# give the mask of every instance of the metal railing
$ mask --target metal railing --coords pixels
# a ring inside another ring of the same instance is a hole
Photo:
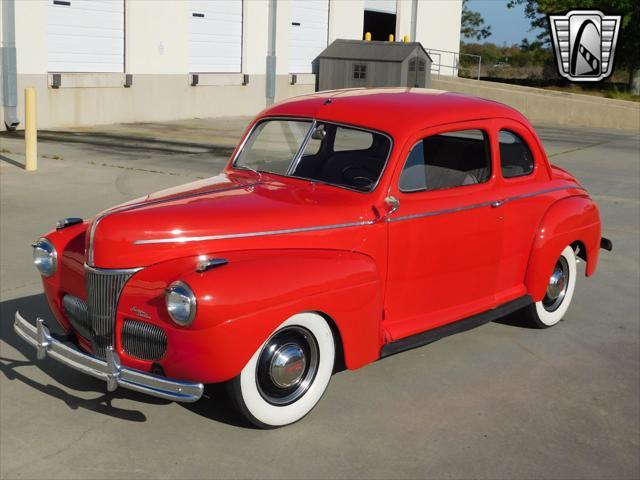
[[[427,48],[426,50],[432,58],[431,71],[434,74],[439,78],[441,74],[456,77],[460,68],[460,60],[461,58],[473,60],[471,66],[477,70],[475,77],[479,80],[481,71],[482,61],[482,57],[479,55],[467,54],[462,54],[458,52]]]

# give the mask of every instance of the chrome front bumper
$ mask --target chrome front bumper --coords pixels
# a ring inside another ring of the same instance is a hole
[[[48,356],[74,369],[107,382],[107,391],[114,391],[118,386],[169,400],[181,402],[195,402],[202,396],[204,385],[200,383],[191,383],[174,380],[133,369],[122,367],[117,353],[110,347],[106,352],[106,362],[102,360],[84,353],[53,338],[41,318],[37,319],[36,326],[26,321],[17,310],[15,314],[14,331],[28,343],[37,349],[37,358],[41,360]]]

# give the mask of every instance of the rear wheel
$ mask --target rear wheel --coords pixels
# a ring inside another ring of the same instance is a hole
[[[575,252],[571,246],[567,246],[562,252],[555,265],[549,280],[544,298],[535,304],[531,309],[531,320],[534,326],[541,328],[548,328],[558,323],[564,316],[570,305],[574,293],[577,275],[576,260]]]
[[[293,316],[279,326],[266,342],[256,351],[239,376],[229,382],[228,389],[230,397],[240,413],[251,423],[261,428],[271,428],[290,424],[304,417],[318,402],[326,389],[332,374],[335,360],[335,344],[332,331],[325,319],[315,313],[302,313]]]

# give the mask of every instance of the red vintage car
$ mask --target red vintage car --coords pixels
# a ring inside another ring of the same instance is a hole
[[[317,404],[338,364],[353,370],[384,357],[481,324],[518,310],[539,328],[559,323],[570,305],[576,284],[578,257],[586,262],[586,276],[594,274],[600,248],[611,249],[611,242],[602,237],[598,208],[583,187],[566,170],[550,165],[534,129],[522,115],[503,104],[457,94],[419,89],[357,89],[317,93],[285,101],[265,110],[252,122],[222,175],[158,193],[106,210],[88,222],[69,217],[34,244],[34,257],[54,319],[69,333],[54,337],[41,318],[33,325],[15,312],[15,331],[38,350],[38,358],[50,357],[80,371],[106,380],[108,391],[118,386],[177,401],[198,401],[206,383],[226,382],[231,399],[251,423],[261,427],[283,426],[299,420]]]

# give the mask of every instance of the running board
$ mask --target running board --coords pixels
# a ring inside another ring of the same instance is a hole
[[[517,311],[533,304],[532,298],[528,295],[524,295],[495,308],[467,318],[426,331],[391,342],[383,346],[379,357],[382,358],[407,350],[422,346],[436,341],[445,337],[472,329]]]

